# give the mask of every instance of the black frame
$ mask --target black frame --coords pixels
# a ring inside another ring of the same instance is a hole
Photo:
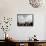
[[[17,14],[17,26],[33,26],[34,20],[34,15],[33,14]],[[19,24],[18,20],[18,16],[20,15],[24,15],[22,16],[27,15],[32,15],[32,22],[30,24],[26,22],[24,23],[26,24]]]

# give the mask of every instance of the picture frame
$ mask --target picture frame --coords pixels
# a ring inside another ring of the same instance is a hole
[[[17,14],[17,26],[33,26],[34,20],[34,15],[32,14]]]

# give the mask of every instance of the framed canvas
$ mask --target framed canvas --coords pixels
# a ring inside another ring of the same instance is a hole
[[[17,26],[33,26],[34,17],[33,14],[17,14]]]

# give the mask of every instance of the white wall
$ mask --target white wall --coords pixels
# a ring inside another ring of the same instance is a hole
[[[46,8],[43,8],[41,7],[41,8],[33,8],[30,5],[28,0],[0,0],[0,15],[1,17],[6,16],[7,17],[8,16],[8,17],[13,17],[13,22],[12,22],[12,26],[9,32],[11,35],[13,35],[13,37],[16,37],[17,40],[27,40],[29,37],[31,37],[35,34],[37,35],[37,37],[39,40],[45,40],[45,35],[46,33],[45,33],[45,21],[44,20],[45,20],[45,16],[44,15],[46,15],[45,11],[46,12]],[[17,26],[17,15],[19,12],[20,14],[24,14],[25,13],[26,14],[27,13],[27,14],[34,14],[34,26],[33,27],[19,27]],[[2,36],[0,36],[0,39],[2,39]],[[1,32],[2,32],[2,31]],[[1,33],[0,33],[1,34]],[[45,33],[45,34],[44,33]]]

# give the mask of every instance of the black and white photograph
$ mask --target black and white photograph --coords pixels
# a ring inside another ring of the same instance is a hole
[[[33,26],[33,14],[17,14],[17,26]]]

